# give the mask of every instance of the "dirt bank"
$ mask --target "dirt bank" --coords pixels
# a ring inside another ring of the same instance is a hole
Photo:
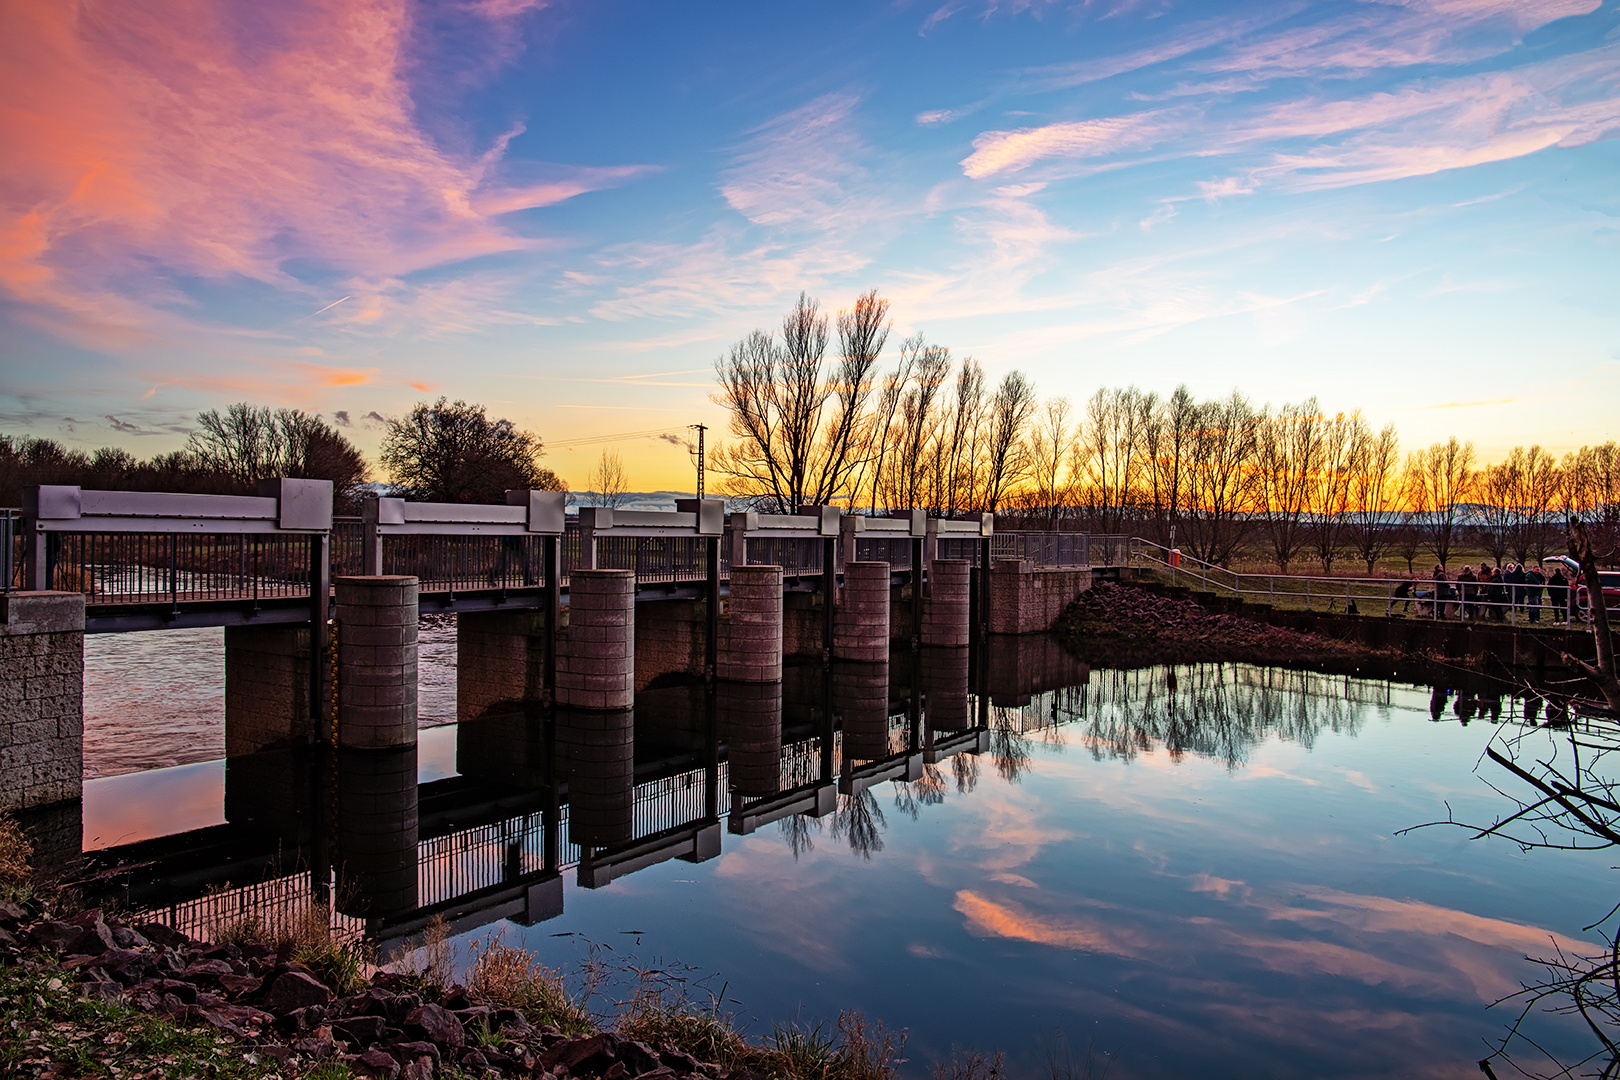
[[[1087,662],[1101,666],[1139,666],[1148,664],[1235,661],[1354,673],[1414,664],[1415,659],[1317,634],[1280,627],[1248,618],[1210,611],[1191,599],[1166,596],[1129,586],[1101,582],[1075,600],[1056,621],[1052,631],[1068,649]]]

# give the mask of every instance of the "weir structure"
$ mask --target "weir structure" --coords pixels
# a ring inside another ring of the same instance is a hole
[[[383,952],[417,943],[429,922],[442,917],[457,934],[504,918],[528,926],[563,913],[565,874],[591,889],[670,859],[701,863],[718,855],[727,834],[738,837],[795,816],[814,834],[819,817],[849,825],[871,801],[870,787],[884,780],[944,784],[954,766],[970,774],[1010,722],[1016,729],[1052,713],[1053,694],[1083,693],[1088,671],[1044,636],[994,638],[971,668],[964,650],[897,650],[887,663],[796,664],[785,667],[781,682],[675,686],[643,692],[633,710],[555,710],[543,724],[520,712],[474,720],[424,734],[425,741],[453,735],[456,775],[418,782],[419,747],[414,745],[367,750],[279,749],[230,758],[224,773],[225,823],[83,851],[75,832],[69,852],[84,872],[86,902],[148,912],[198,938],[245,916],[293,921],[312,905],[325,906],[340,936],[367,934]]]
[[[674,512],[630,512],[590,507],[568,516],[562,492],[513,491],[497,506],[367,499],[359,519],[334,519],[331,483],[287,478],[264,481],[254,497],[96,491],[52,485],[29,489],[20,522],[23,586],[0,598],[0,698],[13,706],[0,731],[0,810],[72,803],[81,791],[84,634],[205,626],[224,627],[228,756],[323,745],[352,752],[398,750],[417,742],[417,621],[425,613],[455,613],[458,639],[457,719],[520,714],[541,719],[557,709],[611,728],[642,691],[685,682],[707,686],[739,729],[739,745],[764,747],[771,735],[740,702],[779,695],[786,659],[883,666],[893,649],[964,651],[962,660],[929,660],[929,670],[961,669],[970,645],[990,632],[1022,629],[998,616],[992,589],[1007,569],[995,562],[993,518],[942,521],[915,510],[868,517],[817,505],[792,514],[724,513],[723,500],[680,500]],[[810,806],[823,805],[826,793],[810,792]]]

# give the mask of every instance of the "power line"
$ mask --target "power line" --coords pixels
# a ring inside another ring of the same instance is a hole
[[[545,441],[546,449],[568,448],[596,444],[680,434],[687,430],[687,426],[678,426],[659,429],[651,429],[622,433],[589,436],[566,440]]]

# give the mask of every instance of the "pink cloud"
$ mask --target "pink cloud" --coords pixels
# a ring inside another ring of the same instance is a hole
[[[961,162],[964,174],[971,178],[981,178],[1002,173],[1018,172],[1039,161],[1052,158],[1084,159],[1148,147],[1168,132],[1181,127],[1169,111],[1150,111],[1131,115],[1050,124],[1045,126],[983,133],[973,141],[974,152]]]
[[[303,288],[283,268],[294,257],[357,275],[381,277],[529,247],[535,242],[502,223],[500,215],[556,202],[631,177],[635,169],[581,170],[535,186],[509,188],[498,175],[500,150],[474,158],[437,146],[417,125],[410,75],[411,6],[403,0],[370,0],[342,5],[261,6],[252,35],[240,29],[241,10],[215,0],[167,0],[141,5],[92,2],[13,5],[0,56],[0,225],[0,284],[15,298],[79,322],[95,316],[130,335],[186,304],[153,265],[177,275],[252,279],[283,288]],[[490,18],[509,18],[534,4],[507,0],[482,4]]]

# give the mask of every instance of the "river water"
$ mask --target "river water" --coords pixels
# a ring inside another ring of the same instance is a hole
[[[1235,664],[1105,670],[1066,666],[1053,686],[991,688],[981,752],[936,756],[905,778],[841,795],[824,817],[797,815],[721,841],[717,858],[662,861],[590,890],[563,873],[562,913],[528,927],[500,920],[457,935],[460,952],[493,933],[566,970],[588,954],[633,967],[684,965],[757,1033],[776,1023],[825,1023],[850,1007],[908,1034],[906,1076],[925,1076],[955,1048],[1006,1051],[1013,1074],[1101,1077],[1472,1076],[1513,1013],[1490,1005],[1538,973],[1524,957],[1595,950],[1599,933],[1582,930],[1614,903],[1612,860],[1599,853],[1532,851],[1449,826],[1402,831],[1441,818],[1488,822],[1506,809],[1480,756],[1493,735],[1522,728],[1522,701]],[[221,825],[226,819],[220,634],[212,630],[89,639],[86,735],[85,847],[96,849]],[[449,621],[424,627],[424,733],[412,766],[423,783],[422,812],[456,786],[469,744],[454,725],[454,631]],[[1534,1032],[1546,1048],[1570,1061],[1592,1051],[1574,1019],[1534,1016]],[[636,736],[666,730],[657,694],[637,703]],[[903,711],[889,738],[904,750]]]

